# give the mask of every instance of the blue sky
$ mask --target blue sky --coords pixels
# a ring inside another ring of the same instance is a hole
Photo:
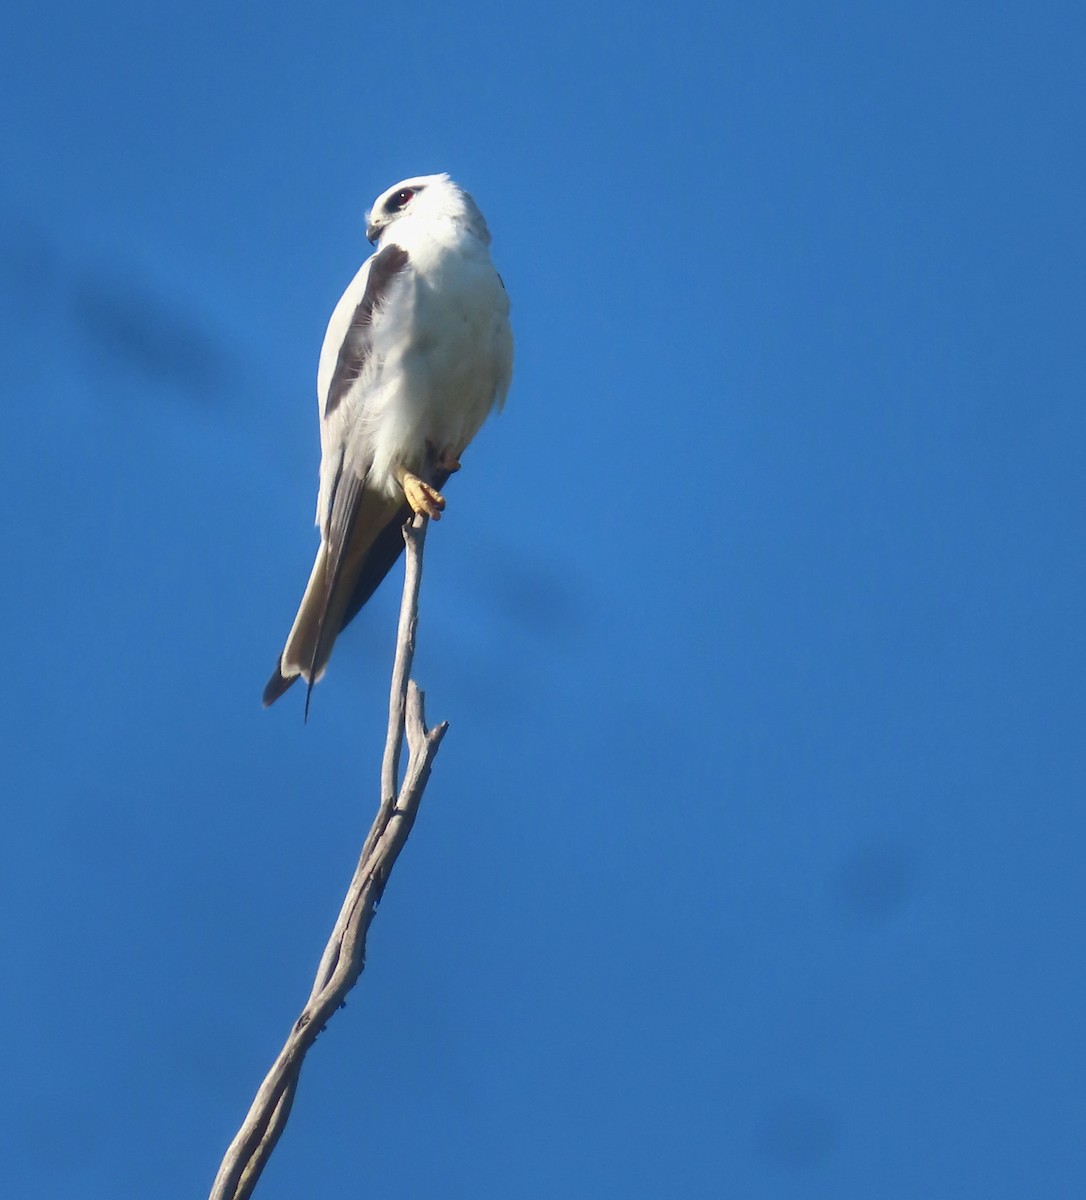
[[[300,1006],[374,810],[397,588],[384,590],[342,640],[306,727],[293,694],[267,713],[258,700],[311,563],[317,451],[313,374],[327,315],[364,254],[363,210],[404,175],[447,169],[480,200],[513,302],[519,359],[508,408],[473,444],[428,547],[417,672],[433,718],[451,721],[420,818],[374,926],[365,976],[310,1055],[290,1124],[258,1196],[899,1198],[1078,1196],[1086,1189],[1084,1063],[1084,488],[1083,14],[1070,4],[582,5],[96,4],[16,2],[0,52],[5,164],[0,191],[0,323],[9,399],[3,445],[6,835],[0,844],[5,1194],[45,1199],[200,1196]]]

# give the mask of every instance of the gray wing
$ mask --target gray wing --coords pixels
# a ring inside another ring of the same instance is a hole
[[[393,279],[407,267],[409,259],[407,251],[391,243],[373,257],[370,262],[363,295],[354,312],[340,347],[336,364],[324,403],[323,418],[328,419],[340,405],[352,386],[362,375],[373,351],[372,327],[375,310],[386,295]]]
[[[374,351],[374,321],[396,278],[406,270],[409,260],[407,252],[393,243],[374,255],[341,300],[330,323],[321,359],[335,352],[335,364],[323,399],[321,417],[323,449],[319,506],[322,541],[315,567],[285,647],[264,694],[264,705],[274,702],[300,675],[308,680],[307,710],[312,687],[326,664],[337,635],[361,606],[360,591],[367,599],[397,556],[378,555],[386,564],[375,581],[366,569],[370,550],[381,538],[382,532],[401,506],[365,488],[371,462],[359,457],[358,441],[349,437],[359,413],[343,403],[370,366]],[[342,332],[337,350],[334,339],[341,328]],[[352,461],[346,461],[349,441]]]

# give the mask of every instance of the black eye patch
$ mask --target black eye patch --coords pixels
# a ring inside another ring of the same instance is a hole
[[[404,188],[398,191],[386,201],[384,208],[387,213],[393,213],[401,211],[416,193],[417,189]]]

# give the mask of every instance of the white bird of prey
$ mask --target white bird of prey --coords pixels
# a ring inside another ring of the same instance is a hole
[[[490,258],[488,227],[473,198],[443,173],[404,180],[380,195],[367,215],[367,237],[378,249],[363,265],[332,312],[320,355],[317,384],[322,452],[316,515],[321,541],[303,598],[276,668],[262,695],[267,707],[301,676],[311,689],[324,672],[336,638],[368,600],[403,550],[401,527],[414,511],[437,520],[445,503],[440,491],[490,411],[503,403],[511,380],[513,349],[506,292]]]

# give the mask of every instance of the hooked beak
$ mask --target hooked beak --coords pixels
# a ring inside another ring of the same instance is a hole
[[[376,245],[378,239],[381,231],[377,224],[372,222],[367,225],[366,232],[366,238],[372,245]]]

